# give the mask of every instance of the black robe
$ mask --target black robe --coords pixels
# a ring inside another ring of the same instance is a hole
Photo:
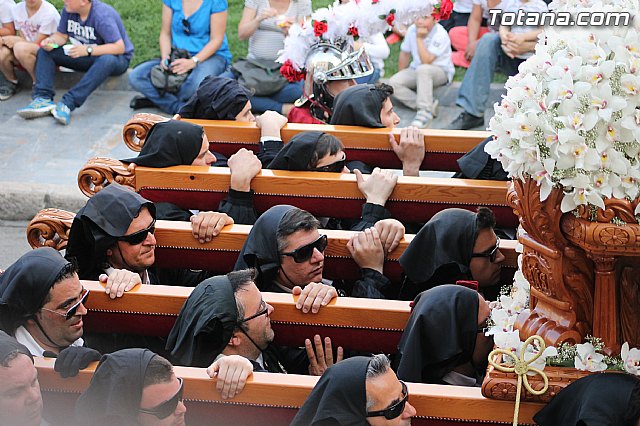
[[[369,357],[353,357],[342,361],[328,368],[318,381],[293,420],[289,426],[363,426],[368,425],[366,418],[366,372],[370,361]]]
[[[278,286],[274,285],[280,266],[281,259],[278,250],[276,238],[276,232],[279,225],[286,213],[295,208],[289,205],[279,205],[271,208],[261,215],[253,227],[245,241],[235,266],[234,270],[249,268],[254,268],[259,272],[255,284],[263,291],[269,291],[284,292]],[[389,279],[375,270],[365,268],[361,270],[362,278],[355,283],[344,283],[337,280],[334,284],[338,290],[342,290],[348,295],[353,297],[386,298],[391,289],[392,285]]]
[[[380,114],[384,103],[386,99],[382,97],[373,84],[361,84],[350,87],[337,95],[334,104],[333,113],[330,124],[335,125],[343,125],[360,126],[372,128],[381,128],[385,127],[380,120]]]
[[[477,179],[484,180],[496,180],[505,181],[509,180],[508,175],[504,170],[500,162],[490,157],[485,151],[486,144],[494,138],[490,136],[475,147],[473,149],[457,160],[459,166],[461,171],[454,175],[455,178]]]
[[[457,366],[470,361],[474,352],[478,325],[477,320],[479,305],[478,292],[459,285],[441,285],[419,294],[415,300],[413,309],[398,346],[399,352],[394,363],[397,367],[398,378],[405,381],[423,383],[443,383],[442,378]]]
[[[621,373],[595,373],[576,381],[561,391],[543,408],[533,418],[539,426],[636,426],[640,415],[640,379],[629,374]]]
[[[156,354],[146,349],[125,349],[102,357],[87,389],[77,400],[75,413],[77,425],[122,426],[137,425],[138,412],[142,395],[145,374],[148,364]]]
[[[33,357],[28,348],[20,343],[14,338],[8,334],[1,330],[0,331],[0,365],[5,365],[9,356],[15,353],[22,354],[28,356],[33,362]]]

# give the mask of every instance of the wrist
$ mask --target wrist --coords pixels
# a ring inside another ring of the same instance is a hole
[[[386,199],[378,196],[370,196],[372,197],[367,197],[366,201],[367,203],[379,205],[384,207],[385,203],[386,203]]]
[[[264,126],[266,127],[261,128],[261,140],[264,138],[268,138],[268,140],[272,140],[277,139],[281,140],[280,129],[280,128],[274,126],[268,125]]]
[[[231,182],[230,186],[232,190],[243,192],[248,192],[250,191],[250,187],[251,179],[246,177],[234,177],[232,174],[231,178]]]
[[[411,166],[406,166],[408,167],[403,167],[403,176],[419,176],[419,172],[420,170],[418,165],[417,167]]]
[[[197,67],[200,61],[200,59],[196,56],[195,55],[191,58],[195,65],[194,67]]]

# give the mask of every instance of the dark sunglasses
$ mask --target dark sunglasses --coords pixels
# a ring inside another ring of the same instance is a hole
[[[266,303],[262,299],[261,304],[261,309],[255,314],[251,316],[244,318],[240,321],[240,323],[244,323],[260,316],[265,315],[268,313],[268,307]]]
[[[501,238],[497,237],[496,245],[490,252],[478,253],[472,253],[472,257],[488,257],[491,263],[495,262],[499,248],[500,243],[500,239]]]
[[[148,228],[143,229],[132,234],[123,236],[118,238],[118,241],[122,241],[127,243],[131,245],[137,245],[143,242],[147,237],[148,233],[154,234],[155,230],[155,226],[156,220],[154,219]]]
[[[328,165],[319,167],[312,169],[311,170],[311,171],[322,172],[342,172],[345,166],[346,162],[346,158],[341,160],[340,160]]]
[[[281,253],[282,256],[291,256],[296,263],[301,263],[306,261],[310,259],[313,254],[315,248],[322,253],[326,248],[328,244],[327,236],[322,234],[319,238],[311,243],[301,247],[291,252]]]
[[[179,390],[173,397],[150,409],[145,409],[139,408],[139,412],[152,415],[159,419],[163,419],[169,416],[174,413],[179,402],[183,400],[183,379],[178,376],[178,380],[180,384]]]
[[[384,416],[387,420],[391,420],[396,418],[401,415],[404,410],[409,395],[408,390],[406,383],[401,380],[399,380],[402,386],[403,397],[401,400],[384,410],[375,411],[371,412],[367,412],[366,417],[375,417]]]
[[[182,19],[183,31],[186,33],[184,34],[190,35],[190,24],[188,20],[186,19]]]
[[[77,310],[80,305],[85,303],[88,297],[90,290],[86,289],[83,289],[84,292],[81,297],[79,301],[69,308],[65,313],[61,313],[54,310],[48,309],[43,307],[40,309],[65,317],[65,320],[69,320],[76,314]]]

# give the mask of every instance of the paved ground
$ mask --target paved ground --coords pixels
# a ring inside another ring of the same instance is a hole
[[[38,211],[46,207],[57,207],[76,212],[87,199],[77,189],[77,172],[90,157],[97,156],[120,158],[130,157],[133,153],[123,144],[121,134],[123,124],[135,113],[127,106],[134,94],[127,85],[126,76],[112,79],[91,95],[83,106],[72,113],[70,126],[59,125],[51,116],[27,121],[14,112],[30,102],[30,92],[24,88],[12,98],[0,103],[0,233],[0,268],[5,267],[22,254],[28,247],[24,233],[26,222]],[[431,124],[435,128],[443,128],[458,115],[460,109],[454,105],[458,84],[435,92],[440,99],[439,117]],[[78,75],[60,73],[56,87],[70,87]],[[406,126],[413,118],[413,112],[398,106],[397,110],[402,119],[401,126]],[[492,103],[500,97],[500,86],[492,90]],[[65,90],[57,92],[56,100],[60,99]],[[492,113],[491,107],[487,112],[487,122]],[[160,112],[156,110],[140,110],[140,112]],[[22,79],[24,86],[30,85]]]

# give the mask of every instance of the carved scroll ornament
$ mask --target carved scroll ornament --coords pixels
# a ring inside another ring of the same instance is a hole
[[[57,250],[61,250],[65,249],[67,244],[69,233],[75,214],[67,211],[51,208],[40,210],[27,226],[27,238],[28,242],[32,248],[45,247],[51,247]]]
[[[153,125],[159,122],[168,121],[168,118],[156,114],[146,113],[138,113],[133,116],[125,125],[123,129],[123,139],[126,145],[132,150],[136,152],[140,152],[145,142],[148,133]]]
[[[87,162],[80,171],[78,175],[78,184],[82,193],[89,197],[91,197],[109,184],[114,182],[129,187],[135,191],[135,165],[132,164],[128,166],[118,160],[102,157],[94,157]]]

